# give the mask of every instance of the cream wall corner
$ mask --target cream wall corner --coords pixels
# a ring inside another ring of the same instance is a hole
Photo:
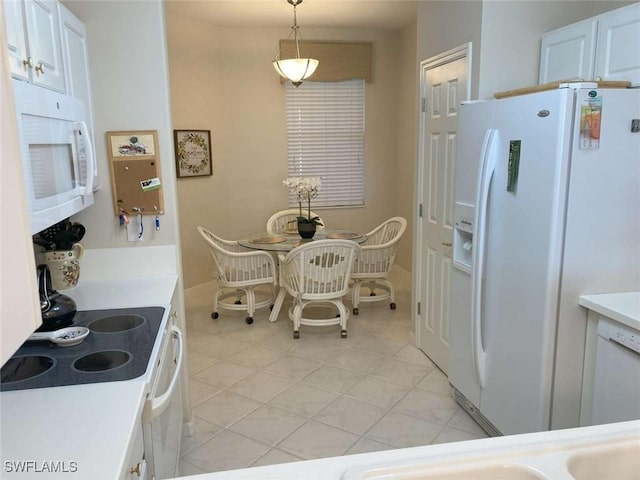
[[[235,28],[215,27],[204,22],[182,17],[167,6],[167,30],[173,123],[175,129],[203,129],[212,131],[213,176],[176,180],[181,220],[182,253],[186,288],[209,281],[212,267],[206,247],[195,230],[199,224],[226,238],[235,239],[264,228],[270,215],[276,211],[287,208],[287,192],[281,182],[287,175],[287,160],[284,88],[271,64],[279,40],[287,32],[274,28]],[[320,213],[327,225],[368,231],[390,216],[400,215],[398,195],[398,177],[407,175],[400,166],[404,162],[414,162],[413,154],[405,147],[399,150],[398,121],[402,103],[400,71],[407,72],[401,66],[402,34],[398,32],[358,29],[305,29],[305,39],[374,41],[374,82],[366,85],[366,115],[365,172],[366,206],[359,208],[321,209]],[[410,250],[410,237],[404,240]],[[402,141],[414,141],[403,136]]]

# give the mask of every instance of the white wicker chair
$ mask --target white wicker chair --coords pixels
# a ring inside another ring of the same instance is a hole
[[[293,322],[293,338],[299,338],[300,325],[311,325],[322,326],[339,324],[341,328],[341,338],[347,338],[347,322],[349,313],[341,298],[348,293],[351,268],[360,248],[358,244],[348,240],[317,240],[293,249],[287,256],[280,255],[280,283],[294,299],[294,303],[288,314]],[[339,315],[325,319],[303,318],[303,310],[311,304],[332,305],[338,309]]]
[[[393,217],[383,223],[367,234],[367,239],[363,244],[359,255],[354,264],[351,276],[353,280],[352,291],[352,302],[353,312],[356,316],[359,312],[358,306],[360,302],[372,302],[390,299],[390,309],[396,309],[394,287],[387,278],[394,262],[399,242],[407,226],[407,220],[401,217]],[[369,288],[370,292],[368,296],[361,296],[361,287]],[[382,294],[375,292],[382,290]]]
[[[214,310],[211,315],[213,319],[217,319],[219,315],[219,307],[231,310],[246,310],[248,315],[245,320],[247,324],[253,323],[255,310],[266,306],[273,306],[277,284],[277,272],[274,259],[268,252],[251,250],[241,246],[235,241],[224,240],[203,227],[197,226],[198,231],[205,241],[215,264],[214,276],[218,278],[219,287],[214,296]],[[270,286],[271,294],[267,299],[256,303],[254,288],[261,285]],[[232,303],[224,300],[234,296],[236,300]],[[246,303],[241,302],[244,296]]]
[[[300,209],[289,209],[287,210],[280,211],[271,216],[267,222],[266,229],[269,234],[277,234],[282,233],[288,227],[297,232],[297,218],[300,214]],[[323,225],[317,225],[316,230],[324,230],[324,221],[320,220]],[[319,217],[313,210],[311,213],[311,217]],[[307,215],[307,211],[303,209],[303,215]]]

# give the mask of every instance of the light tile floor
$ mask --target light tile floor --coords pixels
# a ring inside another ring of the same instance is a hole
[[[302,327],[300,338],[294,341],[287,310],[291,303],[287,298],[277,322],[269,323],[267,308],[257,311],[254,325],[245,325],[244,313],[221,310],[218,320],[211,320],[213,281],[185,291],[191,402],[196,422],[196,434],[183,437],[180,467],[181,475],[187,475],[310,459],[480,438],[487,435],[451,398],[446,376],[419,350],[410,343],[410,275],[399,269],[392,273],[398,308],[394,311],[385,303],[360,304],[360,315],[349,318],[347,339],[340,338],[339,327]]]

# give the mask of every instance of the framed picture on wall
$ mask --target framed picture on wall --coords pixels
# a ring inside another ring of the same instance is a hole
[[[186,178],[204,176],[211,176],[213,172],[212,164],[211,141],[211,135],[210,130],[174,130],[174,142],[177,178]]]

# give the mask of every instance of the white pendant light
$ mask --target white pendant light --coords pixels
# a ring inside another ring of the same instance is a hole
[[[289,59],[280,59],[280,52],[273,61],[273,66],[281,76],[291,81],[296,87],[300,85],[302,81],[312,75],[320,62],[316,59],[308,58],[301,58],[299,44],[302,39],[297,22],[296,7],[304,0],[287,0],[287,2],[293,6],[294,12],[294,22],[287,40],[293,35],[295,43],[296,57]]]

